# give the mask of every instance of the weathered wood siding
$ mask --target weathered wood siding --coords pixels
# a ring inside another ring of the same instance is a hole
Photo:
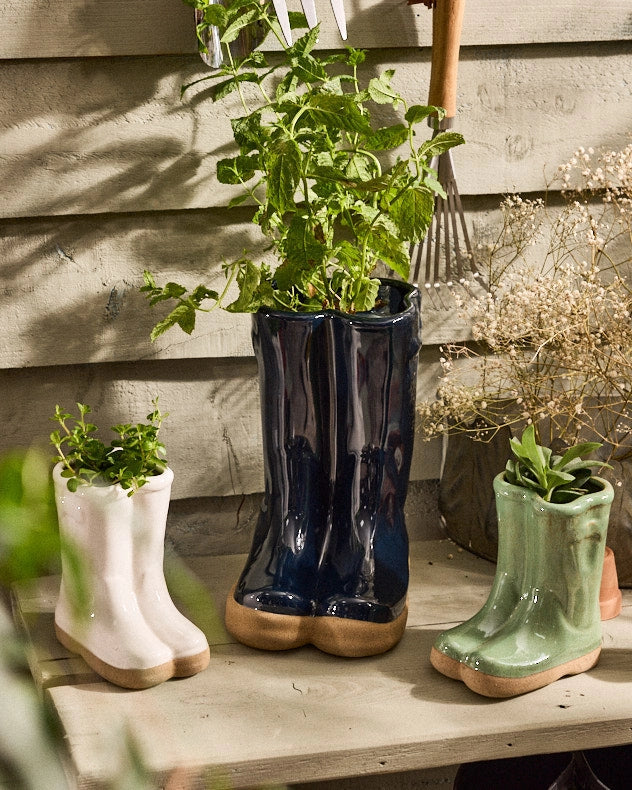
[[[215,182],[214,165],[230,148],[230,101],[216,107],[206,100],[203,86],[180,100],[180,85],[205,73],[196,51],[191,11],[178,0],[0,0],[0,420],[0,450],[46,438],[54,403],[91,402],[103,423],[143,417],[154,394],[171,414],[164,433],[176,473],[175,498],[246,495],[262,489],[258,392],[247,317],[215,313],[205,316],[193,338],[173,333],[152,346],[147,337],[154,318],[138,293],[144,267],[153,270],[161,280],[178,277],[192,283],[205,276],[221,281],[221,260],[259,244],[248,208],[227,211],[231,190]],[[581,0],[512,0],[469,0],[464,27],[456,127],[466,135],[467,146],[455,152],[457,178],[475,237],[484,237],[498,217],[493,209],[503,191],[540,191],[578,145],[615,147],[627,143],[632,125],[632,8],[628,0],[604,0],[596,7]],[[399,0],[361,0],[346,4],[350,45],[370,47],[369,68],[395,67],[397,86],[414,102],[425,102],[429,77],[431,14],[423,5],[409,6]],[[425,303],[420,395],[430,395],[435,388],[440,342],[467,336],[467,325],[438,293]],[[439,447],[418,443],[413,475],[416,480],[437,478],[440,460]],[[328,3],[321,3],[323,49],[340,45]]]

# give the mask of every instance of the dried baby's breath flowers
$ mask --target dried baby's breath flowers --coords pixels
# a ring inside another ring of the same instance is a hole
[[[460,305],[472,322],[473,344],[455,344],[442,347],[442,372],[436,400],[419,404],[424,436],[428,437],[447,432],[470,432],[475,438],[488,439],[503,425],[535,423],[545,444],[557,438],[569,444],[590,436],[604,442],[611,457],[619,457],[632,449],[632,280],[632,144],[621,151],[599,154],[581,148],[557,172],[562,185],[563,204],[555,206],[517,196],[506,197],[501,206],[503,223],[497,238],[485,248],[485,259],[476,263],[488,273],[489,293]]]

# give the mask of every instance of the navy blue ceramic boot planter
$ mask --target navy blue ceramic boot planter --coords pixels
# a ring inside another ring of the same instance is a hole
[[[240,642],[263,649],[286,649],[309,643],[336,655],[360,656],[385,652],[400,640],[405,626],[408,577],[408,544],[403,510],[412,455],[417,359],[420,344],[419,293],[413,285],[385,280],[380,292],[381,306],[373,312],[351,316],[331,311],[308,314],[261,311],[253,316],[253,343],[259,364],[264,442],[265,496],[246,566],[226,603],[226,627]]]

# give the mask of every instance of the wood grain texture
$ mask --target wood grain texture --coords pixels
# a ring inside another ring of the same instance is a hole
[[[443,541],[414,544],[411,563],[410,623],[402,642],[387,655],[359,661],[340,659],[306,648],[282,654],[268,654],[227,643],[213,646],[210,669],[193,678],[134,693],[121,691],[106,683],[60,685],[48,691],[63,724],[81,788],[98,788],[118,770],[124,727],[130,727],[149,768],[164,779],[175,768],[188,769],[193,788],[203,788],[212,771],[229,778],[234,788],[389,773],[474,760],[629,743],[632,720],[630,710],[632,643],[632,592],[624,591],[624,609],[619,618],[604,623],[604,647],[599,665],[589,673],[565,679],[523,697],[493,702],[474,695],[460,683],[438,675],[427,660],[430,647],[440,630],[476,612],[487,595],[494,567]],[[196,559],[195,571],[218,591],[228,591],[234,571],[223,559]],[[267,732],[272,737],[252,737]]]
[[[88,67],[83,60],[9,61],[3,64],[3,100],[0,105],[0,217],[20,217],[226,206],[235,189],[215,182],[216,162],[232,150],[229,117],[239,113],[234,95],[216,107],[204,99],[204,88],[193,89],[185,103],[179,98],[181,84],[204,74],[197,57],[95,59]],[[572,46],[478,49],[466,52],[460,60],[457,129],[463,133],[468,144],[454,152],[457,181],[463,195],[542,190],[547,166],[550,178],[558,164],[567,160],[578,145],[599,147],[626,145],[632,122],[632,92],[625,76],[632,71],[630,45],[621,42]],[[369,72],[376,73],[383,67],[396,67],[395,84],[411,102],[426,103],[429,69],[428,54],[408,49],[375,51],[368,59]],[[390,121],[383,106],[379,123]]]
[[[77,401],[92,405],[96,423],[105,428],[123,421],[136,422],[143,419],[151,409],[151,400],[158,394],[161,408],[170,414],[161,431],[175,476],[172,492],[173,499],[203,496],[228,496],[264,491],[261,421],[257,372],[255,358],[201,359],[66,366],[0,371],[0,423],[4,426],[0,438],[0,452],[32,443],[46,444],[52,427],[49,417],[54,413],[55,403],[71,409]],[[439,476],[440,446],[435,442],[425,443],[420,441],[415,444],[411,479],[435,479]],[[421,351],[418,396],[428,397],[435,391],[438,366],[438,349],[430,348]]]
[[[179,0],[66,0],[62,3],[52,3],[47,0],[0,0],[0,58],[41,58],[190,53],[197,51],[191,10]],[[509,4],[500,0],[478,0],[466,4],[463,45],[486,45],[599,40],[620,40],[632,37],[632,23],[628,0],[602,0],[597,14],[589,4],[570,0],[553,0],[545,5],[535,0],[527,0]],[[431,42],[431,15],[424,6],[409,6],[402,0],[358,0],[346,4],[348,44],[370,48],[385,47],[429,46]],[[329,5],[317,8],[322,27],[319,45],[322,49],[340,48],[341,42]],[[289,0],[287,7],[300,10],[299,0]]]

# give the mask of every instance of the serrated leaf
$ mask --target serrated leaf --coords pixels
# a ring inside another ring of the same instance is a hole
[[[298,265],[303,269],[319,264],[323,260],[326,250],[325,246],[317,240],[309,220],[302,216],[295,215],[292,219],[285,240],[284,248],[286,260],[291,264]],[[289,289],[293,283],[288,280],[290,269],[285,269],[281,266],[275,272],[275,280],[279,289]]]
[[[249,180],[254,176],[258,166],[258,158],[255,156],[240,155],[240,156],[223,159],[217,163],[217,178],[220,183],[229,184],[238,184],[243,183]]]
[[[379,279],[363,277],[356,280],[353,295],[353,306],[357,312],[366,312],[372,309],[375,305],[378,294],[380,283]]]
[[[418,155],[429,160],[443,153],[448,150],[465,142],[463,136],[457,132],[446,131],[435,134],[431,139],[421,144],[418,149]]]
[[[309,97],[308,104],[312,116],[321,123],[330,129],[357,132],[367,135],[372,131],[367,117],[363,115],[352,97],[348,95],[324,94],[315,94]]]
[[[294,206],[294,195],[301,176],[301,153],[295,141],[290,139],[285,139],[274,144],[271,148],[267,159],[268,177],[268,187],[267,196],[270,203],[276,210],[282,213]]]
[[[348,53],[347,58],[347,63],[353,67],[355,67],[363,63],[366,59],[366,50],[358,49],[348,46],[346,48]]]
[[[390,81],[395,73],[393,69],[386,70],[378,77],[371,79],[368,86],[368,92],[372,100],[379,104],[395,104],[401,101],[401,97],[391,86]]]
[[[320,33],[320,24],[318,24],[313,28],[311,29],[297,40],[292,46],[288,48],[288,54],[290,58],[295,58],[307,55],[312,51],[318,42]],[[307,23],[305,17],[303,16],[305,23],[302,27],[307,27]]]
[[[307,83],[312,83],[320,81],[325,81],[327,78],[327,73],[319,60],[309,55],[304,55],[295,59],[294,74]]]
[[[255,112],[250,115],[233,119],[231,121],[234,139],[240,147],[242,153],[247,153],[254,150],[258,150],[263,142],[268,138],[268,132],[262,128],[261,121],[261,112]]]
[[[405,190],[390,206],[392,218],[400,230],[403,237],[410,241],[419,242],[424,239],[431,222],[434,208],[434,194],[427,189],[419,187],[412,187]]]
[[[207,25],[212,25],[220,28],[224,28],[227,22],[228,17],[226,9],[221,3],[213,3],[204,8],[204,23]]]
[[[248,259],[243,259],[233,264],[238,270],[236,279],[239,287],[239,295],[237,299],[225,308],[230,312],[255,312],[261,306],[261,300],[260,296],[257,292],[260,286],[261,280],[261,269],[252,261]]]
[[[220,39],[221,43],[228,44],[236,40],[239,35],[240,31],[259,18],[261,12],[257,9],[251,9],[244,12],[242,12],[232,21],[224,31]]]
[[[387,150],[398,147],[407,141],[408,137],[408,128],[402,124],[396,124],[391,126],[379,128],[366,137],[363,144],[367,149],[376,151],[379,150]]]
[[[426,119],[433,114],[438,114],[440,119],[445,115],[445,111],[439,109],[433,106],[413,105],[409,107],[404,116],[409,125],[414,125]]]
[[[255,72],[245,72],[236,75],[215,85],[211,89],[211,97],[214,102],[221,100],[237,89],[239,84],[244,82],[259,83],[260,79],[259,75]]]
[[[366,155],[359,153],[355,153],[349,160],[345,172],[345,176],[353,181],[369,181],[373,178],[375,174],[374,170],[375,166],[373,162]]]
[[[195,327],[195,308],[188,304],[184,303],[179,305],[161,321],[157,323],[151,331],[150,338],[152,342],[171,328],[177,324],[184,331],[188,334],[192,333]]]
[[[394,236],[381,226],[373,226],[369,232],[365,236],[368,246],[375,254],[404,280],[408,279],[410,267],[410,261],[407,244]]]

